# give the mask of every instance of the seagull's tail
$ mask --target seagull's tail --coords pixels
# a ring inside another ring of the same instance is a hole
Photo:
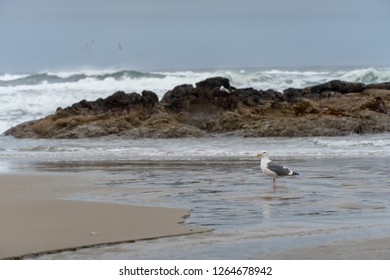
[[[299,175],[299,173],[295,172],[293,172],[292,175]]]

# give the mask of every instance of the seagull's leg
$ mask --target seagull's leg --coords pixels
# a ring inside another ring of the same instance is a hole
[[[276,187],[276,178],[272,178],[273,182],[273,187]]]

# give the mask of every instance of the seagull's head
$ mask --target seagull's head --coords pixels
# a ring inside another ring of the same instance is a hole
[[[267,151],[263,151],[261,152],[256,154],[257,157],[268,157],[269,156],[269,152]]]

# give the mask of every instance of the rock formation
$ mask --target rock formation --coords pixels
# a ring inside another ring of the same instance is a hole
[[[114,135],[133,138],[142,137],[197,137],[218,134],[238,135],[251,137],[266,136],[330,136],[390,131],[390,83],[372,84],[368,85],[334,80],[323,84],[301,89],[288,88],[283,93],[272,90],[263,91],[251,88],[235,88],[230,85],[229,80],[221,77],[215,77],[199,82],[194,85],[180,85],[167,92],[160,102],[155,93],[143,90],[142,94],[117,92],[107,98],[94,101],[83,100],[64,109],[60,108],[53,114],[41,119],[20,124],[6,131],[5,134],[17,137],[48,138],[78,138]]]

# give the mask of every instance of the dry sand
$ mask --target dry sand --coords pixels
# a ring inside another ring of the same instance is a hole
[[[28,255],[46,252],[51,252],[97,245],[123,242],[203,232],[209,229],[182,224],[182,218],[189,213],[189,210],[158,207],[150,207],[90,202],[72,201],[55,198],[59,192],[63,194],[74,189],[74,179],[64,176],[42,175],[0,175],[0,259],[15,258]],[[61,191],[57,186],[63,187]]]

